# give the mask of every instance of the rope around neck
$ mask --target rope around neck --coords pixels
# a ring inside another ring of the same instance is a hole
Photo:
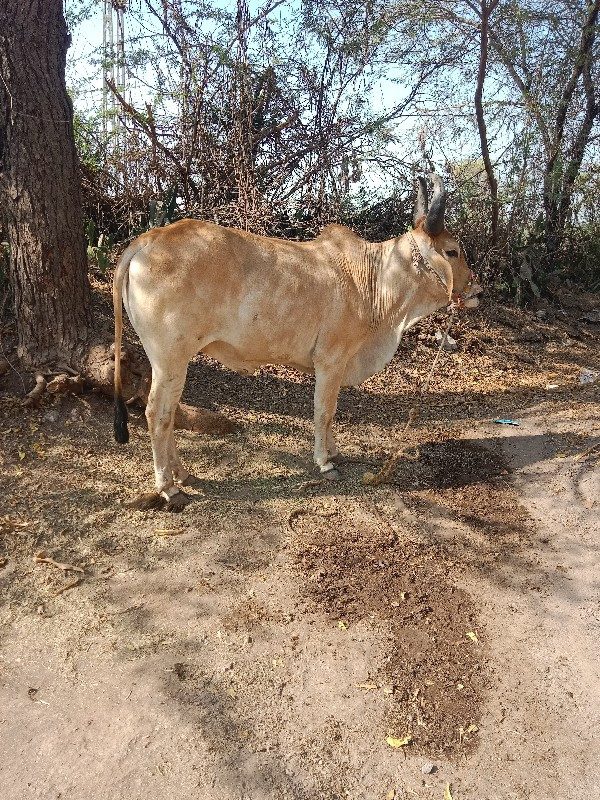
[[[410,447],[406,444],[399,444],[392,452],[381,468],[378,473],[366,472],[363,476],[363,483],[367,485],[376,486],[389,481],[400,459],[415,460],[419,459],[419,451],[417,446],[416,452],[410,454],[406,452]],[[445,344],[454,319],[454,303],[450,308],[450,317],[428,375],[420,389],[415,403],[409,411],[408,418],[401,433],[401,441],[405,439],[405,434],[416,419],[420,410],[423,400],[429,388],[430,382],[440,357],[441,352]]]

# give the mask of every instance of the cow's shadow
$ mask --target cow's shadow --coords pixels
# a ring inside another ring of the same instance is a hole
[[[565,456],[565,446],[574,456],[600,444],[600,437],[570,436],[567,445],[560,436],[538,433],[513,436],[509,439],[500,435],[475,438],[426,439],[420,443],[417,439],[408,459],[401,459],[392,475],[381,486],[391,486],[403,493],[456,490],[482,485],[502,487],[508,481],[512,472],[522,470],[539,462]],[[377,472],[386,462],[386,453],[377,458],[349,457],[341,462],[342,479],[336,482],[321,479],[309,456],[293,456],[282,450],[271,448],[265,451],[265,458],[281,468],[270,475],[248,477],[231,475],[220,478],[203,478],[200,471],[195,497],[199,500],[217,497],[226,500],[259,501],[316,495],[345,497],[378,491],[362,481],[366,471]],[[204,447],[204,457],[210,457],[210,443]],[[505,450],[511,443],[510,464]],[[187,461],[194,458],[190,449],[186,454]]]
[[[310,421],[313,415],[314,377],[300,374],[292,370],[265,368],[252,376],[242,376],[223,367],[214,361],[199,354],[190,364],[183,400],[190,404],[215,410],[235,408],[245,412],[262,412]],[[402,373],[401,355],[397,355],[389,367],[395,374],[393,391],[371,390],[368,382],[358,387],[345,387],[340,390],[335,421],[356,424],[378,425],[382,423],[402,424],[409,410],[418,401],[420,388],[406,383],[406,389],[398,388],[397,373]],[[450,407],[452,419],[458,420],[483,418],[502,409],[501,416],[509,416],[529,398],[533,399],[536,393],[517,384],[508,383],[504,389],[495,391],[471,393],[458,386],[455,392],[445,390],[441,399],[434,393],[428,393],[425,412],[428,419],[447,419]],[[563,391],[555,390],[552,396],[558,401],[571,397],[573,387],[565,386]]]

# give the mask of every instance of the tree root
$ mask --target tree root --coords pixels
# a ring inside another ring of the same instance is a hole
[[[35,385],[34,389],[30,391],[22,402],[22,407],[28,407],[37,406],[40,402],[42,397],[46,391],[47,385],[46,379],[42,373],[39,372],[35,374]]]
[[[39,405],[45,393],[80,395],[88,388],[112,398],[114,394],[114,345],[97,344],[89,348],[86,356],[77,364],[80,368],[79,372],[67,364],[59,363],[55,368],[45,367],[38,370],[35,375],[36,384],[33,390],[27,394],[22,404],[25,408]],[[123,393],[127,400],[127,405],[134,405],[143,408],[146,404],[151,385],[151,369],[144,356],[130,349],[123,349],[121,359]],[[175,428],[210,435],[221,435],[236,432],[240,427],[237,423],[218,413],[184,404],[179,404],[175,417]]]

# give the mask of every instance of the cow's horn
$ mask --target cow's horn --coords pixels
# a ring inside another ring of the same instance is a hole
[[[433,173],[431,177],[434,189],[431,202],[424,225],[425,231],[432,236],[437,236],[444,228],[444,217],[447,195],[442,180],[437,174]]]
[[[428,202],[427,185],[425,180],[422,176],[418,176],[418,183],[417,196],[413,211],[413,227],[416,227],[417,221],[428,213]]]

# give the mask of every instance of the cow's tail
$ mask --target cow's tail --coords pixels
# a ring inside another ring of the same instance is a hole
[[[125,445],[129,440],[127,407],[123,398],[121,372],[121,352],[123,317],[122,305],[123,295],[123,285],[128,276],[129,267],[132,257],[140,250],[138,243],[128,247],[122,256],[115,271],[113,283],[113,302],[115,325],[115,344],[114,355],[115,359],[114,376],[114,401],[115,405],[114,422],[114,435],[117,442]]]

